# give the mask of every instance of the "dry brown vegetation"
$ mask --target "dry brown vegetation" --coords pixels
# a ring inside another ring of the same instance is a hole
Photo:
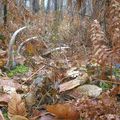
[[[7,16],[2,16],[0,19],[0,96],[0,120],[10,119],[11,120],[84,120],[120,120],[120,102],[119,98],[120,92],[120,50],[120,0],[92,0],[91,6],[93,11],[91,12],[85,9],[87,3],[82,0],[77,0],[75,4],[72,0],[67,0],[67,9],[47,11],[42,7],[37,13],[26,7],[22,2],[16,5],[15,1],[11,0],[6,1],[2,0],[0,4],[7,5]],[[7,114],[8,118],[4,116]]]

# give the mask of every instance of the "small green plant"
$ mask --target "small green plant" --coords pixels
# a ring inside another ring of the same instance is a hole
[[[100,86],[103,90],[107,90],[111,88],[112,88],[112,84],[111,84],[104,82],[100,82],[99,84],[99,88]]]
[[[12,77],[18,74],[23,74],[27,72],[28,72],[29,68],[27,66],[23,65],[17,65],[19,66],[15,66],[17,67],[7,72],[7,75],[10,77]]]
[[[2,112],[5,119],[6,120],[11,120],[8,118],[8,114],[6,109],[4,109],[3,112]]]
[[[4,40],[5,38],[5,36],[1,34],[0,35],[0,40]]]
[[[113,70],[113,74],[117,80],[120,80],[120,68],[114,68]]]
[[[6,120],[11,120],[8,118],[8,114],[7,113],[3,113],[3,115],[5,119]]]

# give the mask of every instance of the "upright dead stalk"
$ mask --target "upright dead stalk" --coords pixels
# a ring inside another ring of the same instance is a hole
[[[5,68],[10,69],[11,66],[14,66],[15,61],[14,60],[13,48],[14,42],[15,44],[16,37],[18,34],[19,33],[28,27],[25,26],[21,28],[19,28],[19,29],[15,31],[10,40],[9,44],[8,53],[8,57],[7,62]]]

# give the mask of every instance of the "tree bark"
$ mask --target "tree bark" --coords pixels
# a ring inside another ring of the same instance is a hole
[[[92,0],[87,0],[83,1],[83,3],[81,7],[81,15],[84,16],[92,16],[93,11],[93,7]]]
[[[3,12],[4,8],[3,10],[3,4],[1,0],[0,3],[0,23],[4,22],[3,21]]]
[[[39,0],[33,0],[32,3],[33,10],[35,13],[39,11],[40,7],[39,4]]]
[[[57,3],[58,5],[58,0],[54,0],[54,10],[57,11],[58,7],[58,6]]]
[[[4,21],[4,26],[6,26],[7,22],[7,0],[5,0],[4,3],[4,19],[3,17]]]
[[[48,0],[47,5],[47,12],[51,11],[50,10],[50,6],[51,0]]]

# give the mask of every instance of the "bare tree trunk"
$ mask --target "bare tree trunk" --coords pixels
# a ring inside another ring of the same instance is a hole
[[[5,0],[4,3],[4,19],[3,17],[4,21],[4,26],[6,26],[7,22],[7,0]]]
[[[40,8],[43,12],[44,10],[44,0],[40,0]]]
[[[60,16],[61,20],[63,17],[63,0],[61,0],[59,4]]]
[[[47,12],[49,12],[50,8],[50,6],[51,0],[48,0],[47,5]]]
[[[0,3],[0,22],[3,21],[3,5],[1,0]]]
[[[82,5],[81,10],[82,17],[83,16],[92,16],[93,11],[93,7],[92,0],[85,0]]]
[[[33,0],[32,3],[33,10],[35,13],[39,11],[40,7],[39,4],[39,0]]]
[[[86,14],[84,15],[91,16],[93,12],[93,7],[92,0],[86,0],[86,5],[85,3],[86,7]]]
[[[61,0],[60,3],[60,9],[63,10],[63,0]]]
[[[58,9],[58,0],[54,0],[54,10],[57,11]]]
[[[32,4],[33,0],[29,0],[29,5],[30,3],[29,7],[32,12],[33,9]]]

